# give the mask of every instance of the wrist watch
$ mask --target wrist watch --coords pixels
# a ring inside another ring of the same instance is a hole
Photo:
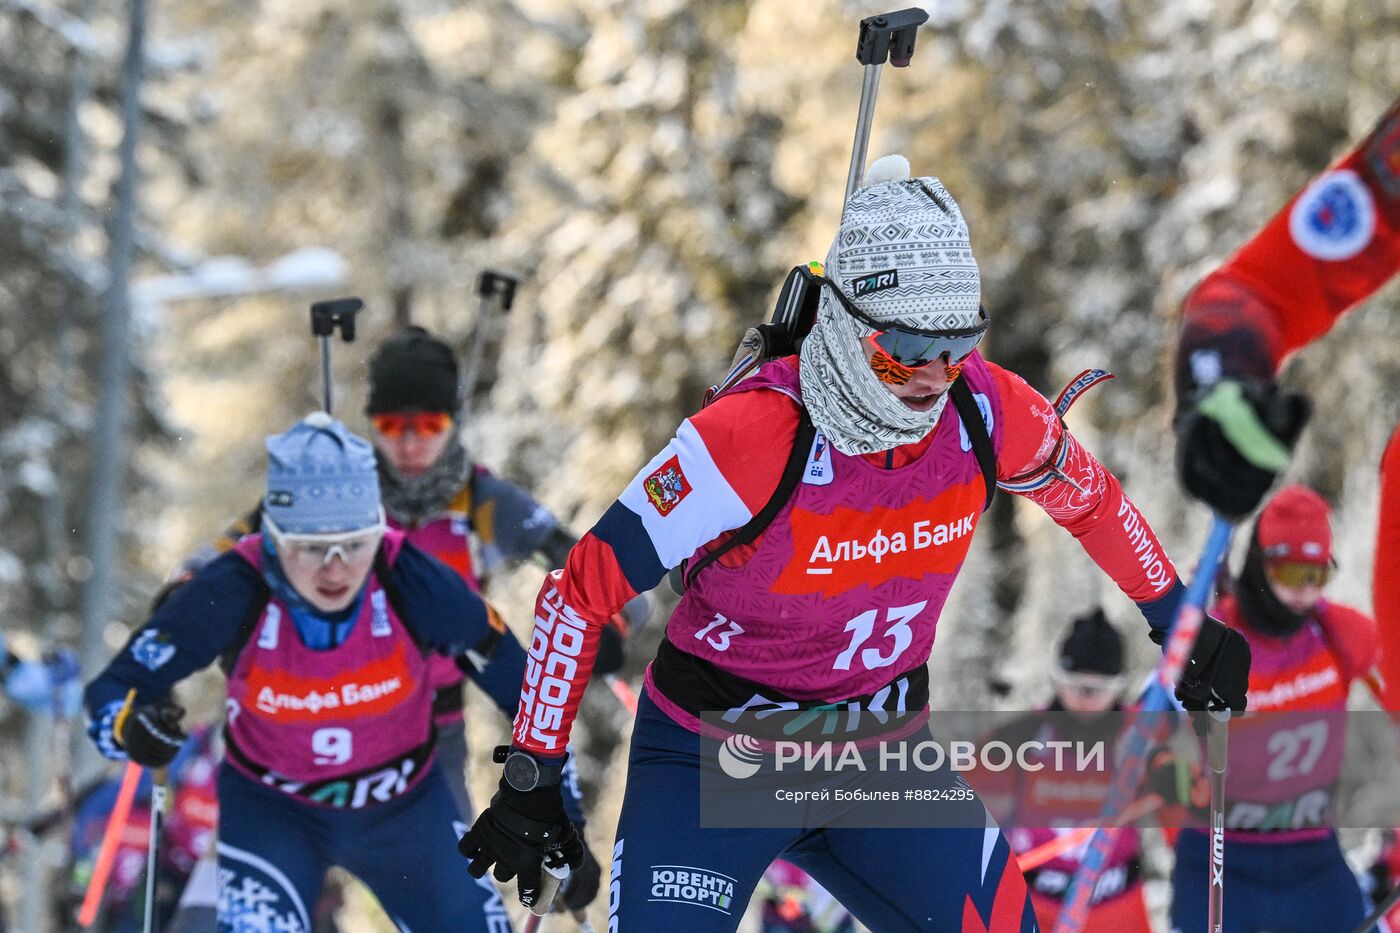
[[[528,752],[506,746],[497,746],[493,752],[493,761],[504,764],[503,775],[505,781],[514,790],[524,792],[555,786],[561,783],[564,760],[554,764],[541,762]]]

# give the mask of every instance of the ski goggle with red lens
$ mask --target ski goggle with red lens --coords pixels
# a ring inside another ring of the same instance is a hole
[[[394,413],[376,414],[371,416],[371,423],[375,431],[386,438],[393,440],[399,439],[408,430],[421,437],[435,437],[448,429],[452,422],[452,416],[445,412],[415,412],[413,413]]]
[[[876,352],[870,364],[882,381],[894,384],[904,384],[918,370],[934,364],[955,367],[966,359],[979,345],[989,326],[989,317],[984,307],[979,307],[979,322],[971,327],[935,331],[896,326],[876,321],[858,309],[833,280],[823,276],[817,278],[830,289],[845,311],[874,332],[866,339]]]
[[[1313,586],[1320,588],[1329,581],[1332,573],[1332,567],[1326,564],[1280,561],[1265,561],[1265,570],[1268,577],[1274,582],[1284,586],[1293,587]]]

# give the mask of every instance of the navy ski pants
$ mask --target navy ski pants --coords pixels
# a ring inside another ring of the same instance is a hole
[[[1227,840],[1225,850],[1224,933],[1317,933],[1324,930],[1351,931],[1365,919],[1366,907],[1360,886],[1343,855],[1335,833],[1326,839],[1288,844],[1258,844]],[[1176,860],[1172,875],[1173,894],[1171,921],[1173,931],[1206,930],[1208,918],[1209,840],[1204,832],[1183,829],[1176,844]]]
[[[280,933],[311,933],[311,918],[327,869],[333,865],[346,869],[366,884],[401,931],[416,933],[510,933],[511,925],[501,899],[489,878],[472,880],[455,846],[460,833],[465,831],[444,777],[436,764],[417,786],[389,802],[355,811],[312,806],[249,778],[224,763],[219,776],[219,930],[246,933],[271,930]]]
[[[736,929],[755,887],[772,860],[781,856],[802,868],[826,888],[864,925],[881,933],[936,930],[1035,933],[1037,928],[1027,889],[1002,832],[988,819],[969,829],[879,829],[825,828],[725,829],[700,826],[700,739],[669,718],[644,694],[633,733],[626,790],[615,843],[609,885],[610,929],[616,933],[654,933],[666,930],[693,933],[730,933]]]

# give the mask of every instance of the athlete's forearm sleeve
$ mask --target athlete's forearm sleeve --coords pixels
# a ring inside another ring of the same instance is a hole
[[[392,578],[399,591],[404,611],[404,623],[421,642],[440,654],[451,657],[461,656],[480,643],[492,629],[486,604],[458,573],[405,541],[392,570]]]
[[[515,746],[546,755],[558,755],[563,752],[596,655],[602,620],[581,614],[560,589],[567,570],[550,572],[537,601],[535,624],[527,651],[526,666],[513,732]]]
[[[1074,535],[1089,555],[1139,607],[1154,629],[1169,626],[1176,602],[1177,573],[1154,533],[1124,492],[1119,482],[1065,427],[1050,402],[1018,376],[992,364],[1002,404],[1002,442],[998,458],[999,486],[1035,502],[1057,523]]]
[[[1185,302],[1176,371],[1178,391],[1222,377],[1269,378],[1287,355],[1325,334],[1345,312],[1378,290],[1400,270],[1400,103],[1397,99],[1368,136],[1297,194],[1263,229],[1197,287]]]

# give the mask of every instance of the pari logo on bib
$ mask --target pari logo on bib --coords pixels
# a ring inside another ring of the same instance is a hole
[[[1364,250],[1371,242],[1375,231],[1376,211],[1372,194],[1360,177],[1351,169],[1341,169],[1323,175],[1306,189],[1297,199],[1289,217],[1289,232],[1300,249],[1314,258],[1329,261],[1340,261],[1352,258]]]

